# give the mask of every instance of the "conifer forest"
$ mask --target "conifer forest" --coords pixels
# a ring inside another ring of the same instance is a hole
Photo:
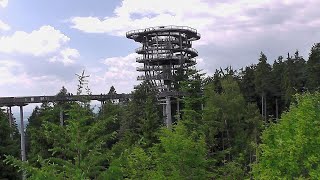
[[[21,179],[23,175],[32,180],[71,179],[77,180],[86,179],[116,180],[125,179],[151,180],[156,179],[193,179],[197,180],[210,179],[320,179],[320,42],[312,46],[308,57],[302,57],[298,51],[281,56],[274,60],[269,59],[263,52],[257,55],[256,63],[236,70],[232,66],[216,69],[214,75],[210,76],[197,69],[188,70],[188,78],[179,85],[180,90],[186,94],[181,100],[180,111],[173,111],[173,126],[169,128],[165,126],[161,106],[153,89],[148,81],[144,81],[131,93],[132,97],[129,101],[118,103],[109,100],[95,112],[88,101],[43,103],[35,108],[28,120],[29,124],[25,129],[27,161],[20,161],[20,136],[17,125],[9,126],[6,111],[0,111],[0,179]],[[76,94],[90,94],[90,87],[84,88],[85,78],[79,78],[79,85]],[[63,86],[56,96],[64,96],[71,93]],[[114,94],[117,90],[110,84],[106,90],[107,94]],[[59,112],[63,107],[64,124],[60,125]]]

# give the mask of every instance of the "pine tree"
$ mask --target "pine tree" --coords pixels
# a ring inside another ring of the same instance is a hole
[[[261,119],[254,104],[247,105],[236,80],[230,75],[226,75],[221,82],[222,92],[217,94],[213,83],[209,84],[205,87],[205,104],[203,116],[204,124],[203,122],[202,129],[206,136],[206,142],[209,149],[208,157],[212,162],[211,171],[215,172],[214,178],[222,178],[241,179],[248,175],[249,164],[255,161],[255,147],[253,145],[258,143],[258,139],[261,127]]]
[[[126,144],[130,145],[134,144],[139,141],[149,144],[152,144],[154,133],[163,123],[162,121],[160,107],[157,102],[156,96],[156,92],[153,90],[148,82],[143,82],[133,93],[133,97],[126,107],[123,118],[120,125],[120,136],[122,136],[123,141],[126,141]]]
[[[111,94],[116,94],[116,90],[115,90],[114,86],[111,86],[109,92],[108,91],[109,96]]]
[[[306,79],[305,60],[300,56],[298,51],[296,51],[294,57],[292,57],[288,54],[287,60],[284,62],[286,63],[285,67],[283,80],[284,80],[283,84],[282,84],[285,95],[284,94],[285,99],[286,107],[289,107],[291,100],[291,99],[294,94],[303,92],[304,90]]]
[[[257,102],[257,96],[255,86],[255,65],[250,65],[252,66],[248,66],[243,70],[242,68],[240,75],[240,85],[241,91],[243,94],[246,100],[246,102]]]
[[[18,158],[20,157],[20,135],[18,132],[17,127],[13,125],[10,127],[8,119],[8,116],[4,113],[2,109],[0,107],[0,179],[19,179],[19,173],[18,173],[16,168],[10,166],[4,162],[5,156],[6,155],[10,155],[15,157]]]
[[[314,92],[314,91],[319,89],[320,83],[320,43],[315,43],[317,44],[314,44],[309,55],[309,58],[307,62],[307,87],[310,92]]]
[[[203,101],[203,74],[195,70],[192,70],[188,72],[189,76],[188,80],[181,82],[181,90],[185,95],[182,100],[182,119],[184,124],[190,132],[197,130],[202,123],[202,119]]]
[[[270,64],[268,64],[266,55],[265,54],[261,52],[259,60],[259,62],[256,67],[255,76],[255,81],[254,79],[255,84],[255,88],[258,95],[259,93],[261,97],[261,113],[264,118],[267,119],[268,114],[267,109],[267,104],[268,98],[267,96],[270,91],[270,76],[271,68]]]
[[[273,116],[277,119],[279,118],[281,113],[285,110],[285,98],[284,100],[285,91],[283,91],[282,85],[284,82],[284,78],[283,80],[284,75],[283,74],[285,70],[285,64],[283,61],[283,57],[281,56],[280,55],[276,61],[275,60],[272,66],[272,70],[271,74],[272,78],[271,83],[272,83],[271,87],[272,87],[271,93],[273,97],[273,109],[272,107],[273,112]]]

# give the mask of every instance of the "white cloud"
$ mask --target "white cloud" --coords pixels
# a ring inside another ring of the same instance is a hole
[[[122,5],[114,10],[114,16],[101,19],[97,17],[75,17],[71,18],[72,28],[78,29],[85,32],[92,33],[107,33],[113,35],[120,36],[124,36],[125,32],[133,29],[151,27],[149,26],[170,25],[187,25],[192,26],[198,28],[203,27],[207,25],[212,23],[212,19],[205,17],[195,17],[198,13],[207,14],[211,12],[210,8],[207,4],[199,2],[198,0],[183,1],[183,3],[173,3],[166,0],[159,0],[149,1],[145,0],[137,2],[133,1],[128,1],[126,0],[122,2]],[[133,18],[134,15],[141,15],[141,18]],[[194,4],[198,4],[198,8],[194,8]],[[189,11],[193,13],[188,15],[185,13]],[[167,5],[170,3],[170,6]],[[188,16],[188,18],[184,17]]]
[[[9,53],[15,53],[30,54],[36,56],[41,56],[56,52],[61,46],[71,39],[65,35],[58,30],[51,26],[46,26],[42,26],[39,30],[35,30],[29,33],[22,31],[17,31],[11,36],[4,36],[0,37],[0,52]]]
[[[0,0],[0,6],[4,8],[8,5],[8,0]]]
[[[48,60],[51,62],[61,62],[65,65],[69,65],[75,63],[75,60],[80,57],[80,55],[78,51],[78,50],[70,48],[66,48],[66,49],[61,50],[58,55],[53,57]]]
[[[11,35],[3,36],[0,35],[0,57],[6,57],[6,59],[0,59],[0,94],[3,96],[21,96],[21,92],[24,95],[51,95],[57,93],[59,89],[63,85],[75,85],[71,82],[72,77],[79,67],[79,65],[74,63],[80,56],[78,50],[68,47],[69,38],[60,31],[51,26],[47,25],[39,28],[31,32],[17,31]],[[50,61],[58,62],[53,64],[48,61]],[[62,67],[59,63],[66,65]]]
[[[139,83],[136,79],[140,73],[135,70],[138,65],[135,60],[138,55],[134,53],[125,56],[113,57],[105,58],[102,62],[105,66],[89,68],[87,73],[90,74],[89,84],[95,94],[96,93],[107,92],[112,85],[116,88],[117,92],[122,93],[128,93],[133,90],[133,86]],[[101,86],[102,83],[105,86]]]
[[[133,53],[123,57],[116,57],[106,58],[102,63],[106,65],[106,71],[104,75],[104,79],[115,80],[115,81],[122,80],[129,80],[136,79],[137,73],[136,68],[138,65],[135,60],[138,55],[134,53]]]
[[[6,31],[10,30],[10,26],[2,21],[0,19],[0,32],[1,30]]]
[[[21,63],[18,62],[13,60],[0,60],[0,86],[3,85],[15,83],[23,83],[27,82],[27,78],[25,78],[25,74],[23,73],[21,73],[23,68]]]
[[[0,62],[0,92],[1,96],[22,96],[22,95],[26,96],[31,95],[53,95],[57,93],[62,86],[68,87],[68,90],[75,91],[76,87],[76,80],[70,82],[58,77],[54,74],[49,74],[45,75],[41,74],[37,75],[33,75],[27,72],[23,63],[10,59],[11,60],[5,59],[6,60],[1,59]]]
[[[320,7],[320,1],[316,0],[301,1],[299,0],[284,1],[272,0],[241,0],[225,1],[183,0],[140,0],[139,2],[130,0],[123,0],[120,6],[115,9],[113,16],[103,18],[95,17],[75,17],[71,18],[72,27],[87,33],[107,33],[111,35],[124,36],[126,31],[153,26],[166,25],[184,25],[194,27],[202,34],[202,38],[195,44],[202,45],[216,43],[228,46],[232,42],[237,41],[238,37],[248,36],[258,34],[265,34],[266,29],[273,33],[289,31],[296,27],[301,28],[316,27],[320,28],[319,22],[320,18],[320,14],[316,7]],[[313,17],[308,15],[313,13]],[[249,39],[254,41],[254,38]]]

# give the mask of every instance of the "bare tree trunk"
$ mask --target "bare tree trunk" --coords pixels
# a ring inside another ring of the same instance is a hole
[[[262,93],[261,95],[261,114],[263,118],[264,116],[264,97]]]
[[[60,126],[63,126],[64,124],[63,113],[63,109],[64,108],[60,107]]]
[[[276,97],[276,118],[278,121],[279,115],[278,112],[279,114],[278,109],[278,99]]]
[[[230,141],[230,137],[228,127],[227,120],[225,119],[224,121],[227,135],[227,143],[229,146],[229,148],[231,144]],[[231,160],[230,155],[230,153],[228,153],[228,160],[230,161]]]
[[[267,119],[267,109],[266,96],[263,97],[265,97],[264,100],[264,105],[265,111],[264,109],[265,117],[265,122]]]
[[[225,150],[224,137],[224,131],[222,131],[222,144],[223,152]],[[224,155],[224,160],[226,160],[225,156]]]
[[[255,150],[255,162],[257,163],[259,159],[258,156],[259,156],[258,151],[258,141],[257,143],[258,137],[257,139],[258,133],[256,127],[255,129],[255,147],[256,145]]]
[[[249,160],[249,164],[251,165],[252,164],[252,160],[253,158],[252,157],[253,155],[251,150],[250,149]],[[252,171],[252,167],[250,166],[249,165],[250,171],[251,172]]]

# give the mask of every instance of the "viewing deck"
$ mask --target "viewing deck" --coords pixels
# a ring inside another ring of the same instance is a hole
[[[197,31],[196,29],[190,27],[184,26],[176,26],[172,25],[170,26],[164,26],[152,27],[144,29],[133,30],[126,33],[126,37],[132,39],[133,39],[138,42],[142,42],[143,40],[143,36],[147,34],[156,33],[162,33],[162,32],[166,33],[171,32],[181,33],[186,35],[188,40],[193,41],[197,40],[201,38],[201,36]]]

